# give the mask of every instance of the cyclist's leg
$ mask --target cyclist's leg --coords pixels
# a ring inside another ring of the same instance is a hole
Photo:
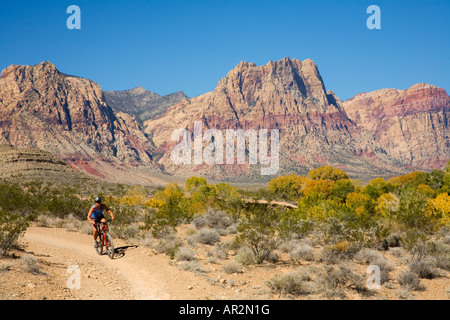
[[[93,218],[94,223],[92,224],[91,225],[93,229],[93,237],[96,242],[98,235],[98,233],[96,223],[97,222],[95,218]]]

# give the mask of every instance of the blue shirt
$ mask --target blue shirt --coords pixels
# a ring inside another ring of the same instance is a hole
[[[94,209],[92,214],[91,217],[92,218],[99,218],[103,217],[103,204],[100,204],[100,209],[97,209],[96,203],[95,205],[94,203],[93,209]]]

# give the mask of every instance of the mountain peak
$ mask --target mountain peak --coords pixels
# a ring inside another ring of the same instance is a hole
[[[140,86],[138,86],[134,88],[129,90],[131,92],[133,92],[139,94],[144,93],[149,91]]]

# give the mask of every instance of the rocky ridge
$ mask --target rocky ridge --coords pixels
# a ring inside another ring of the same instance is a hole
[[[140,87],[140,86],[129,90],[119,91],[105,91],[104,96],[105,102],[116,111],[128,113],[134,117],[141,123],[162,114],[171,106],[189,97],[181,91],[163,96]]]
[[[152,159],[153,147],[140,129],[136,120],[128,114],[120,112],[116,113],[104,102],[102,88],[96,83],[87,79],[66,75],[58,71],[54,65],[48,62],[44,62],[34,66],[26,66],[12,65],[2,71],[0,78],[0,144],[7,144],[22,148],[38,148],[49,152],[75,165],[84,164],[90,161],[106,163],[114,163],[132,166],[143,165],[153,168],[157,168]]]
[[[215,90],[190,99],[181,92],[163,97],[139,87],[131,90],[104,93],[99,85],[90,80],[63,74],[51,63],[45,62],[35,66],[9,66],[0,75],[0,143],[29,148],[40,148],[60,157],[78,169],[102,177],[112,176],[111,171],[131,166],[181,176],[202,175],[214,180],[254,181],[271,177],[261,177],[259,164],[175,165],[169,155],[178,141],[171,141],[171,134],[178,129],[188,129],[192,135],[195,121],[200,121],[204,130],[217,129],[224,133],[228,129],[278,129],[280,133],[280,161],[278,174],[296,173],[303,174],[316,167],[329,164],[347,171],[351,176],[366,179],[376,176],[388,176],[405,173],[412,170],[440,168],[450,159],[449,118],[450,98],[444,89],[428,84],[417,84],[406,90],[386,89],[361,94],[342,102],[331,90],[326,90],[324,82],[314,61],[285,58],[262,66],[242,61],[219,81]]]

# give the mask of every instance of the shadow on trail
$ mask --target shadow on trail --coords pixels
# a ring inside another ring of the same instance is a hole
[[[127,250],[132,249],[138,248],[138,246],[136,245],[127,245],[129,246],[124,246],[118,247],[114,249],[114,258],[112,259],[119,259],[126,255],[125,254]]]

